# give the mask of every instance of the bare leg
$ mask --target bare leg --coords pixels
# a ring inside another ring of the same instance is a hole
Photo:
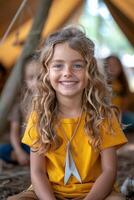
[[[125,198],[121,193],[115,192],[114,191],[106,198],[104,199],[107,200],[125,200]]]
[[[7,198],[7,200],[39,200],[34,191],[30,190],[26,190],[28,191],[24,191],[16,195],[14,195],[10,197]]]

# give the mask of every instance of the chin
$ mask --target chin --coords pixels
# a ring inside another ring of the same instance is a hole
[[[77,96],[77,93],[68,92],[64,93],[66,92],[62,93],[60,93],[62,96],[67,97],[73,97]]]

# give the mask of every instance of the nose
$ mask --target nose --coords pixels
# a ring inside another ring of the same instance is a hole
[[[72,69],[71,65],[66,65],[64,69],[64,73],[63,71],[64,77],[71,77],[72,75]]]

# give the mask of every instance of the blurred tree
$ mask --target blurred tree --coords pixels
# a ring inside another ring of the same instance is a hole
[[[80,18],[80,24],[81,24],[85,27],[87,35],[93,39],[95,41],[98,51],[97,53],[99,57],[103,56],[106,53],[111,52],[117,54],[118,56],[122,56],[122,55],[127,53],[132,55],[134,54],[134,50],[130,43],[129,42],[116,23],[113,19],[107,8],[102,0],[97,0],[95,1],[91,0],[87,0],[85,4],[84,10],[82,15]],[[107,49],[107,52],[105,52],[101,49]]]

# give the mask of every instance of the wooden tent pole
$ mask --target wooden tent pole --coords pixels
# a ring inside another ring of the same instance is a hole
[[[7,124],[7,119],[8,113],[9,113],[16,96],[20,88],[22,75],[24,62],[25,62],[25,58],[34,52],[34,51],[37,47],[40,39],[43,28],[48,15],[49,9],[51,5],[52,1],[50,0],[40,0],[39,3],[39,4],[33,23],[30,31],[27,38],[26,42],[22,51],[21,55],[15,65],[6,83],[1,95],[0,102],[0,135],[3,132]]]

